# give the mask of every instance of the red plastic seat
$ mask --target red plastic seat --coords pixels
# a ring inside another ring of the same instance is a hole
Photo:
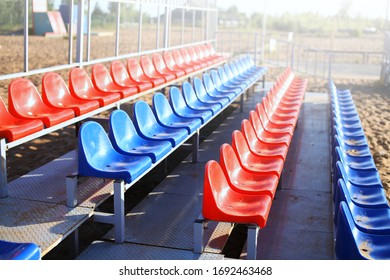
[[[210,56],[214,58],[215,60],[220,61],[220,62],[225,60],[225,57],[221,55],[218,55],[211,43],[207,43],[206,42],[205,47],[208,53],[208,56]]]
[[[190,57],[192,62],[197,64],[201,66],[202,68],[206,68],[210,65],[212,65],[207,61],[205,61],[200,59],[195,51],[195,47],[189,47],[185,50],[187,50],[188,54]]]
[[[173,57],[177,65],[182,68],[185,69],[186,73],[191,73],[195,71],[200,69],[202,67],[198,66],[192,65],[192,63],[187,63],[182,54],[180,50],[174,50],[173,53]]]
[[[290,143],[292,138],[290,134],[286,133],[271,133],[265,130],[265,129],[261,121],[257,112],[252,110],[249,114],[249,120],[254,128],[255,131],[258,139],[263,142],[268,143],[279,144],[283,144],[289,146]]]
[[[189,65],[195,69],[195,71],[201,70],[201,69],[205,67],[205,66],[198,62],[192,60],[192,58],[189,53],[187,49],[185,48],[181,48],[183,49],[180,49],[181,56],[183,57],[184,61],[187,65]]]
[[[38,119],[32,120],[27,120],[16,117],[10,114],[2,98],[0,98],[0,138],[6,138],[7,142],[11,142],[29,135],[42,130],[44,126],[42,121]]]
[[[138,93],[138,91],[137,87],[133,86],[131,87],[127,87],[121,86],[115,83],[114,82],[108,70],[103,64],[99,63],[98,63],[92,66],[92,80],[94,87],[103,92],[110,93],[119,93],[121,96],[121,98],[125,98],[133,95]]]
[[[70,71],[69,76],[69,89],[72,95],[79,98],[90,100],[97,100],[101,107],[106,105],[111,104],[121,99],[121,95],[118,93],[108,93],[100,91],[94,87],[92,82],[87,73],[84,69],[79,68],[75,68]]]
[[[207,57],[205,51],[203,47],[203,45],[197,45],[192,48],[198,58],[198,60],[203,62],[210,66],[216,63],[213,58],[209,57]]]
[[[269,107],[273,113],[278,115],[281,116],[285,116],[292,117],[298,115],[300,110],[300,105],[290,106],[275,102],[274,98],[273,98],[272,94],[267,94],[264,101],[264,105]]]
[[[140,64],[143,70],[144,74],[148,77],[152,79],[161,79],[165,82],[163,83],[169,82],[175,80],[176,76],[175,75],[171,73],[167,73],[161,74],[157,72],[155,67],[151,59],[147,55],[143,55],[140,59]]]
[[[113,61],[110,66],[110,73],[112,78],[114,82],[115,83],[123,87],[136,87],[139,93],[150,89],[153,88],[153,84],[150,82],[139,82],[135,81],[130,77],[128,72],[125,66],[119,61]]]
[[[186,73],[182,70],[177,70],[179,69],[173,70],[169,69],[166,64],[164,60],[162,55],[158,53],[156,53],[152,55],[152,61],[154,65],[157,72],[162,75],[175,75],[175,77],[176,79],[184,76],[185,74]]]
[[[46,73],[42,79],[42,98],[44,102],[48,105],[52,107],[61,109],[68,108],[73,110],[76,116],[80,116],[81,115],[92,111],[100,107],[98,100],[87,100],[75,97],[70,92],[65,82],[61,76],[57,73],[49,72],[51,73]]]
[[[255,172],[251,172],[243,169],[235,152],[231,145],[227,144],[222,144],[220,151],[220,165],[224,173],[231,188],[236,191],[241,193],[250,194],[262,194],[269,195],[273,199],[277,188],[279,179],[277,175],[273,174],[268,174]]]
[[[285,160],[288,151],[288,147],[283,144],[271,144],[263,142],[258,139],[255,131],[250,121],[246,119],[244,119],[241,124],[241,130],[247,142],[249,147],[252,152],[261,156],[275,157],[279,157]]]
[[[184,75],[186,75],[190,74],[193,70],[192,68],[188,68],[183,66],[179,66],[176,62],[173,56],[173,52],[171,52],[167,51],[163,53],[163,58],[167,68],[171,70],[171,71],[178,72],[183,71],[184,73]]]
[[[205,167],[204,186],[203,203],[202,214],[205,219],[223,222],[247,224],[255,224],[262,228],[266,226],[269,213],[272,203],[272,198],[268,195],[251,195],[239,193],[231,189],[219,164],[215,161],[209,161]]]
[[[59,109],[50,107],[44,103],[37,89],[30,80],[23,78],[12,80],[8,88],[8,92],[9,112],[16,117],[29,120],[34,119],[38,119],[42,121],[46,127],[50,127],[65,121],[71,119],[75,116],[74,111],[70,109]]]
[[[240,161],[241,166],[245,169],[251,172],[265,173],[270,174],[275,174],[280,178],[284,164],[284,160],[280,158],[276,157],[270,157],[260,156],[252,152],[249,147],[246,141],[244,136],[241,131],[235,130],[232,135],[232,146],[236,153],[236,154]]]
[[[163,78],[151,78],[145,75],[145,74],[140,64],[136,59],[132,58],[128,59],[127,64],[128,71],[130,78],[139,83],[150,82],[153,84],[153,88],[161,85],[165,83],[165,79]]]
[[[265,102],[263,97],[263,102],[256,105],[256,110],[263,124],[264,128],[268,131],[272,133],[287,133],[291,135],[293,135],[294,130],[297,120],[298,116],[285,116],[281,117],[275,114],[271,114],[269,110],[265,108],[264,104]]]

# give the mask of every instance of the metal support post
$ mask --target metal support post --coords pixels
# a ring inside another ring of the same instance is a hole
[[[118,56],[119,54],[119,49],[120,31],[120,19],[121,3],[119,2],[117,2],[117,6],[116,25],[116,29],[115,52],[115,56]]]
[[[143,18],[143,6],[142,2],[140,2],[139,11],[139,21],[138,38],[138,52],[141,52],[142,50],[142,34]]]
[[[66,177],[66,187],[67,203],[67,207],[72,207],[70,208],[76,207],[78,203],[77,194],[77,190],[78,186],[79,178],[77,174],[73,174]]]
[[[240,111],[238,112],[243,113],[244,111],[244,93],[242,93],[240,97]]]
[[[259,226],[257,225],[248,225],[247,240],[247,259],[250,260],[256,260],[257,252],[257,239],[259,231]]]
[[[8,196],[7,177],[7,171],[6,152],[6,141],[4,138],[0,140],[0,145],[1,161],[0,188],[0,197],[3,198],[4,198]]]
[[[203,253],[203,244],[204,226],[204,219],[201,215],[199,218],[195,220],[194,225],[194,253],[198,253],[199,254]]]
[[[125,211],[124,207],[125,205],[124,201],[125,197],[124,198],[125,188],[125,184],[123,180],[119,181],[115,181],[114,184],[114,214],[115,236],[115,242],[118,243],[123,243],[125,239]]]
[[[197,163],[198,162],[199,152],[199,146],[200,132],[198,129],[197,131],[193,136],[193,141],[192,146],[193,144],[192,161],[193,163]]]
[[[68,64],[72,64],[73,60],[73,10],[74,0],[69,0],[69,16],[68,35],[69,37],[68,42]]]
[[[76,56],[76,62],[81,64],[83,60],[83,56],[84,36],[84,4],[85,0],[79,0],[78,3],[78,10],[77,29],[77,37]]]
[[[29,37],[28,29],[29,23],[29,8],[28,10],[29,4],[29,0],[25,0],[24,20],[24,72],[28,72],[29,70],[29,47],[28,49],[29,43],[28,45]]]

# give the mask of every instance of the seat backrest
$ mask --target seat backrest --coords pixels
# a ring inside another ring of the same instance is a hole
[[[216,54],[216,52],[212,44],[210,43],[206,43],[206,45],[205,45],[208,50],[210,55],[212,55],[212,56]]]
[[[33,83],[29,80],[24,78],[13,79],[8,88],[8,95],[9,111],[12,115],[22,117],[30,117],[38,111],[40,111],[47,106],[45,106],[37,89]]]
[[[256,105],[256,111],[259,118],[263,125],[263,126],[268,122],[269,118],[269,117],[265,110],[264,111],[264,107],[263,103],[259,103],[257,104]]]
[[[109,139],[107,134],[101,125],[96,122],[92,121],[88,121],[82,125],[79,131],[79,145],[78,149],[79,153],[79,169],[82,175],[82,170],[88,166],[90,166],[95,169],[103,169],[107,167],[103,165],[107,162],[105,159],[112,156],[114,149]]]
[[[140,59],[140,64],[142,68],[142,69],[146,76],[152,77],[156,74],[156,70],[154,65],[153,64],[152,60],[147,55],[143,55]]]
[[[187,49],[189,56],[193,62],[198,62],[199,60],[199,58],[196,52],[195,51],[194,47],[188,47]]]
[[[157,125],[157,121],[151,108],[148,103],[142,100],[140,100],[135,103],[133,107],[134,113],[135,125],[140,131],[145,132],[143,131],[148,131]]]
[[[109,72],[106,67],[102,64],[101,63],[97,63],[92,66],[92,81],[95,87],[101,90],[106,89],[108,85],[113,83],[112,79]]]
[[[137,145],[138,140],[139,136],[133,123],[130,117],[125,111],[121,110],[115,110],[110,114],[109,125],[110,123],[109,130],[109,137],[114,147],[118,147],[123,150],[128,151],[135,145]]]
[[[143,70],[139,62],[134,58],[131,58],[127,60],[127,64],[129,76],[134,80],[136,81],[140,81],[140,78],[142,78],[144,74]]]
[[[168,101],[165,96],[165,95],[160,92],[153,94],[153,109],[156,115],[157,119],[161,120],[165,120],[170,117],[169,116],[174,114],[172,109]]]
[[[171,87],[169,93],[169,102],[172,108],[175,112],[183,112],[184,109],[186,109],[187,105],[185,100],[182,94],[178,88],[176,87]]]
[[[220,66],[220,67],[217,68],[218,73],[219,77],[222,82],[226,82],[230,80],[229,79],[225,72],[224,68]]]
[[[337,221],[338,221],[336,235],[335,252],[337,259],[346,260],[358,260],[365,259],[360,252],[357,244],[355,238],[359,240],[361,237],[359,238],[360,231],[356,227],[352,216],[348,208],[348,206],[345,202],[341,202],[339,206],[338,216]],[[369,238],[362,244],[365,245],[371,242]]]
[[[186,64],[186,61],[185,61],[183,56],[182,55],[181,51],[177,50],[174,50],[173,53],[173,57],[176,63],[176,64],[181,65]]]
[[[123,63],[117,60],[118,61],[115,61],[111,62],[110,67],[110,73],[113,80],[114,81],[119,84],[123,84],[129,77],[129,75]]]
[[[216,89],[214,84],[209,74],[205,73],[203,75],[203,82],[205,87],[207,91],[208,92],[210,93],[215,91]]]
[[[197,100],[198,100],[195,92],[192,86],[189,82],[184,82],[182,85],[182,92],[187,103],[191,104],[193,102],[197,102]]]
[[[191,57],[187,49],[188,48],[181,48],[180,53],[181,51],[181,55],[183,59],[186,64],[192,64],[194,62]]]
[[[154,66],[157,71],[158,72],[162,73],[167,70],[166,64],[165,63],[161,54],[156,53],[152,55],[152,61]]]
[[[258,136],[264,129],[264,127],[260,118],[257,112],[253,110],[251,110],[249,114],[249,120],[254,128],[255,131]]]
[[[257,139],[256,133],[250,121],[246,119],[243,119],[241,123],[241,131],[245,138],[248,143],[249,146],[258,142],[258,137]]]
[[[226,177],[233,181],[238,172],[241,168],[241,165],[237,156],[233,148],[230,144],[225,143],[221,146],[220,151],[220,157],[219,159],[220,165],[225,174]]]
[[[195,91],[198,96],[199,97],[203,97],[207,95],[207,93],[203,83],[198,77],[196,77],[193,79],[193,83]]]
[[[69,76],[69,88],[72,93],[78,95],[76,96],[81,96],[91,88],[94,88],[92,82],[87,73],[84,69],[80,68],[75,68],[70,71]]]
[[[211,70],[211,72],[210,72],[212,80],[215,86],[218,87],[222,85],[222,81],[217,70]]]
[[[221,167],[218,162],[212,160],[207,163],[205,167],[204,184],[203,209],[203,213],[213,213],[217,209],[223,209],[224,202],[226,201],[227,196],[229,196],[231,192],[230,188],[224,173]],[[204,217],[207,218],[207,215]]]
[[[173,54],[173,53],[169,51],[165,51],[163,54],[163,59],[165,63],[166,66],[170,69],[172,69],[177,65],[174,59]]]
[[[235,130],[232,134],[232,146],[235,152],[241,163],[242,164],[243,163],[242,159],[246,159],[251,153],[251,152],[247,143],[244,136],[241,131],[237,130]]]
[[[226,75],[229,78],[227,79],[231,79],[235,78],[235,75],[232,70],[230,64],[226,63],[223,67]]]
[[[44,75],[42,79],[42,97],[43,101],[47,104],[51,104],[54,106],[63,106],[65,98],[72,98],[72,97],[66,84],[62,77],[58,73],[50,72]]]
[[[205,58],[205,54],[202,48],[200,47],[202,46],[197,46],[193,47],[193,49],[199,60],[203,60]]]

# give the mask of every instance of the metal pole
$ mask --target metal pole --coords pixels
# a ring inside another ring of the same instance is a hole
[[[258,47],[258,35],[260,34],[256,33],[255,36],[255,44],[254,57],[255,65],[257,65],[257,61]],[[261,63],[263,62],[262,60]]]
[[[29,17],[28,19],[29,11],[29,0],[25,0],[24,20],[24,72],[28,72],[29,68],[29,43],[28,45],[29,37],[28,30],[29,30],[28,26],[29,22]]]
[[[116,27],[116,34],[115,51],[115,56],[118,56],[119,54],[119,46],[120,34],[119,36],[120,30],[120,13],[121,7],[120,2],[117,2],[117,10]]]
[[[80,67],[83,60],[83,48],[84,42],[83,44],[84,36],[83,32],[84,20],[84,15],[83,17],[84,9],[84,1],[86,0],[79,0],[78,5],[78,11],[77,30],[77,41],[76,56],[76,60],[80,65]]]
[[[90,61],[91,43],[91,27],[92,19],[91,21],[92,13],[91,0],[88,0],[88,17],[87,40],[87,61]]]
[[[159,49],[160,35],[160,19],[161,15],[160,4],[158,4],[157,19],[157,24],[156,41],[156,49]]]
[[[195,40],[195,33],[196,17],[196,10],[193,10],[192,26],[192,42],[196,41]]]
[[[265,44],[266,32],[266,21],[267,13],[266,9],[267,7],[266,3],[267,4],[266,0],[264,0],[264,9],[263,13],[262,28],[262,38],[261,55],[261,63],[263,63],[264,59]]]
[[[142,2],[140,2],[139,11],[139,22],[138,39],[138,52],[141,52],[142,50],[142,33],[143,17],[143,6]]]
[[[68,34],[69,38],[68,45],[68,64],[72,64],[73,60],[73,10],[74,0],[69,0],[69,23]]]
[[[170,11],[169,0],[166,0],[165,14],[165,18],[164,35],[164,48],[169,48],[169,31],[170,25],[169,27],[170,17]]]
[[[205,33],[205,40],[208,40],[209,36],[210,19],[210,10],[209,12],[210,5],[209,0],[207,0],[207,11],[205,12],[206,16],[206,20]]]
[[[185,44],[184,43],[184,36],[185,20],[185,10],[183,7],[182,12],[182,17],[181,21],[182,19],[181,32],[181,45]]]

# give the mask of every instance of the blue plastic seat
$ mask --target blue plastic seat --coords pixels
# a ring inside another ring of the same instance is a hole
[[[203,110],[190,108],[187,104],[182,94],[178,88],[176,87],[171,87],[169,93],[169,102],[172,108],[173,112],[177,115],[181,117],[193,119],[194,118],[199,118],[203,124],[205,123],[212,118],[213,114],[212,110],[206,109]]]
[[[337,132],[334,136],[333,146],[335,147],[340,146],[344,152],[350,155],[357,156],[371,156],[371,151],[365,138],[352,138],[340,137],[338,133]]]
[[[41,251],[39,246],[33,243],[26,243],[12,242],[1,240],[0,241],[0,260],[40,260],[41,258]]]
[[[251,75],[251,73],[244,73],[246,72],[241,73],[237,67],[237,65],[235,61],[232,62],[226,65],[230,66],[229,67],[232,74],[236,77],[244,79],[248,79],[250,82],[254,82],[259,79],[258,78],[258,77],[254,75]]]
[[[200,101],[197,96],[191,84],[185,81],[182,85],[182,93],[186,102],[187,105],[191,108],[197,110],[210,110],[213,114],[214,115],[218,113],[222,108],[221,104],[217,103],[205,103]]]
[[[210,96],[219,97],[225,97],[229,98],[230,101],[232,101],[236,98],[238,94],[234,91],[229,90],[219,91],[215,86],[209,74],[205,73],[203,75],[203,81],[205,88],[207,92]]]
[[[234,80],[229,79],[229,78],[226,73],[224,67],[221,67],[221,66],[217,68],[217,71],[222,84],[228,88],[240,88],[242,91],[246,89],[248,84]]]
[[[229,86],[224,85],[219,75],[217,70],[211,70],[210,73],[211,78],[214,84],[216,89],[219,91],[231,91],[235,92],[236,95],[238,95],[242,93],[242,89],[240,87],[234,86]]]
[[[234,63],[236,68],[242,76],[243,75],[249,75],[255,77],[258,79],[263,75],[263,72],[256,69],[249,69],[243,66],[241,59],[239,59],[235,61],[232,62]]]
[[[194,88],[198,98],[201,102],[208,103],[213,103],[220,104],[222,108],[226,107],[230,101],[231,100],[227,97],[218,97],[209,95],[206,90],[203,83],[199,78],[195,77],[193,81]]]
[[[153,140],[167,140],[171,142],[172,147],[175,147],[185,140],[188,136],[187,130],[183,128],[171,128],[165,127],[159,124],[150,106],[145,101],[141,100],[134,104],[133,108],[134,112],[134,124],[137,130],[138,134],[146,139]]]
[[[367,139],[364,135],[362,136],[349,136],[345,135],[341,129],[336,126],[334,126],[334,128],[335,146],[340,145],[345,145],[350,146],[347,148],[359,151],[359,153],[358,154],[362,156],[363,155],[371,154],[370,148],[369,148]],[[336,138],[337,135],[337,140]]]
[[[156,93],[153,97],[153,110],[155,114],[157,121],[162,125],[166,127],[177,128],[185,128],[189,135],[193,133],[203,124],[199,118],[186,118],[178,116],[174,113],[169,103],[164,94],[160,93]]]
[[[117,180],[123,180],[126,184],[130,183],[148,169],[153,164],[150,158],[146,156],[131,156],[121,154],[115,150],[107,134],[101,125],[92,121],[88,121],[82,125],[79,131],[78,148],[78,163],[79,175],[89,177],[107,178]]]
[[[364,207],[356,205],[351,199],[348,193],[347,194],[343,193],[343,195],[335,206],[335,226],[338,222],[338,217],[339,203],[342,201],[346,202],[353,218],[356,226],[360,230],[364,232],[370,233],[381,234],[390,234],[390,209],[388,206],[380,207]],[[340,179],[338,183],[339,185],[343,184],[345,188],[345,184],[344,181]]]
[[[154,164],[157,162],[167,154],[169,153],[172,148],[170,141],[158,140],[148,140],[140,136],[137,132],[132,120],[126,112],[121,110],[116,110],[111,113],[110,118],[109,137],[115,149],[120,153],[133,156],[149,156]]]
[[[240,76],[239,74],[235,74],[232,69],[231,64],[227,63],[222,66],[224,70],[226,75],[230,81],[238,82],[247,85],[245,86],[249,86],[256,80],[252,77],[248,76]]]
[[[337,207],[341,201],[350,201],[356,205],[360,207],[367,208],[388,208],[388,201],[386,197],[386,193],[384,189],[379,187],[368,188],[355,186],[349,182],[342,179],[338,179],[336,187],[334,191],[334,206]]]
[[[368,259],[383,260],[390,259],[390,234],[383,235],[367,233],[360,230],[356,227],[355,223],[346,203],[342,201],[339,206],[338,219],[335,247],[335,252],[337,259],[344,260],[359,260]]]
[[[345,180],[343,181],[348,181],[353,184],[357,186],[364,187],[383,187],[382,184],[379,174],[379,172],[375,171],[360,171],[356,170],[344,165],[339,161],[336,164],[336,170],[335,179],[343,178]]]
[[[374,160],[372,156],[356,156],[350,155],[343,151],[341,147],[336,147],[336,153],[335,151],[336,156],[335,161],[341,161],[343,164],[348,166],[353,169],[360,170],[373,171],[377,171],[377,169]]]

